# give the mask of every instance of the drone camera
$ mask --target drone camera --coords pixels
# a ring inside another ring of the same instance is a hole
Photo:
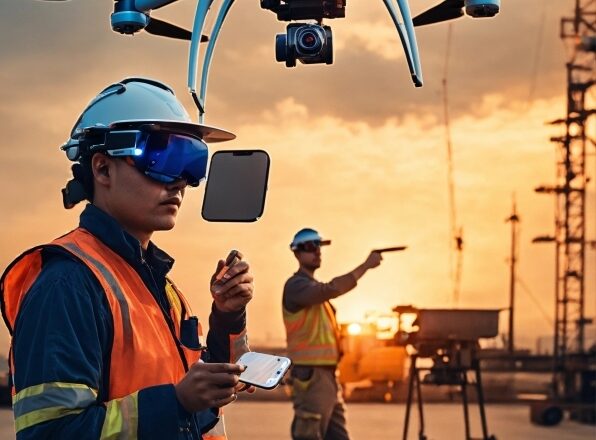
[[[486,18],[493,17],[499,12],[500,8],[500,0],[466,0],[465,2],[466,14],[472,17],[477,18]]]
[[[303,20],[314,20],[321,21],[322,19],[343,18],[345,17],[346,0],[261,0],[261,8],[269,10],[276,13],[278,20],[282,21]]]
[[[304,24],[292,23],[287,26],[286,34],[278,34],[276,37],[276,60],[279,62],[285,62],[287,67],[295,67],[297,59],[304,64],[313,64],[320,63],[333,64],[332,32],[330,27],[316,24]]]

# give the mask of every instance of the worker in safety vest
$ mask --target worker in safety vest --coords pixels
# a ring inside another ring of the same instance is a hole
[[[234,401],[242,387],[237,380],[244,367],[233,363],[247,349],[245,307],[253,295],[253,279],[244,260],[229,269],[221,282],[211,282],[213,302],[205,348],[200,338],[200,325],[186,300],[167,275],[175,261],[150,240],[155,231],[173,229],[187,186],[196,187],[205,177],[208,152],[205,142],[232,139],[232,133],[193,123],[171,89],[158,81],[131,77],[104,89],[83,111],[63,149],[73,164],[73,177],[63,191],[64,205],[68,208],[85,199],[90,202],[81,213],[79,227],[49,243],[25,251],[5,270],[0,283],[3,317],[12,337],[10,359],[16,439],[211,439],[226,439],[220,408]],[[219,260],[216,274],[225,263]]]
[[[292,241],[290,247],[299,263],[299,270],[288,279],[284,286],[283,299],[283,316],[286,329],[288,354],[293,363],[291,374],[292,395],[294,414],[291,430],[293,440],[344,440],[349,439],[346,425],[345,408],[340,385],[336,376],[338,363],[341,355],[340,349],[339,330],[335,315],[335,310],[330,300],[351,291],[366,271],[380,265],[382,258],[379,252],[371,252],[364,262],[349,273],[337,277],[326,283],[317,281],[314,277],[314,272],[321,266],[321,246],[331,244],[330,240],[323,240],[316,230],[306,228],[297,232]]]

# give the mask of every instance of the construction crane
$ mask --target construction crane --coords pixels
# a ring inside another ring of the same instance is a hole
[[[586,350],[585,327],[593,322],[585,316],[586,243],[586,192],[589,179],[586,173],[586,159],[588,146],[596,146],[588,128],[596,109],[587,109],[587,96],[589,89],[595,85],[596,25],[596,2],[592,0],[575,0],[574,16],[561,19],[560,36],[569,49],[569,59],[566,64],[567,78],[567,115],[549,123],[564,128],[564,134],[550,139],[556,146],[557,165],[557,183],[552,186],[544,185],[536,188],[536,192],[556,196],[555,235],[535,237],[534,242],[551,242],[555,244],[556,263],[555,272],[555,316],[553,358],[552,402],[532,407],[532,420],[545,425],[557,424],[562,417],[562,409],[573,409],[580,420],[585,411],[591,411],[587,417],[594,417],[593,401],[586,403],[593,407],[583,410],[582,399],[591,379],[589,369],[590,357]]]
[[[448,69],[451,50],[451,44],[453,29],[453,25],[451,22],[448,27],[447,34],[446,52],[444,64],[444,72],[442,81],[443,103],[444,121],[447,158],[447,176],[450,230],[450,251],[449,255],[452,284],[452,300],[454,308],[458,306],[461,286],[461,281],[463,261],[463,228],[458,225],[453,163],[453,153],[449,109],[448,80]]]

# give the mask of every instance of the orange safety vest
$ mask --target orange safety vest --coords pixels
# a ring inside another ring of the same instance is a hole
[[[141,389],[157,385],[178,383],[186,373],[189,365],[199,361],[201,351],[193,351],[180,344],[180,331],[181,311],[185,309],[187,318],[191,310],[184,297],[168,279],[166,291],[171,304],[173,296],[177,298],[170,309],[175,331],[173,335],[157,302],[137,272],[125,260],[92,234],[81,227],[45,245],[36,247],[22,254],[5,273],[3,281],[3,312],[11,334],[23,298],[41,272],[42,264],[41,252],[44,248],[58,246],[72,254],[90,269],[103,287],[113,318],[113,342],[111,354],[108,401],[125,397]],[[204,435],[206,439],[226,439],[225,434],[216,436]]]
[[[293,314],[283,307],[283,315],[287,336],[288,355],[295,365],[336,365],[339,360],[339,327],[337,323],[334,310],[329,301],[323,303],[306,307]]]

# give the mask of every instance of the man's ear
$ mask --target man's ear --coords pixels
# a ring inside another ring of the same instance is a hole
[[[105,185],[109,183],[110,174],[112,170],[113,164],[112,159],[104,154],[98,153],[100,154],[95,154],[92,158],[91,165],[92,173],[93,171],[94,180],[101,184]]]

